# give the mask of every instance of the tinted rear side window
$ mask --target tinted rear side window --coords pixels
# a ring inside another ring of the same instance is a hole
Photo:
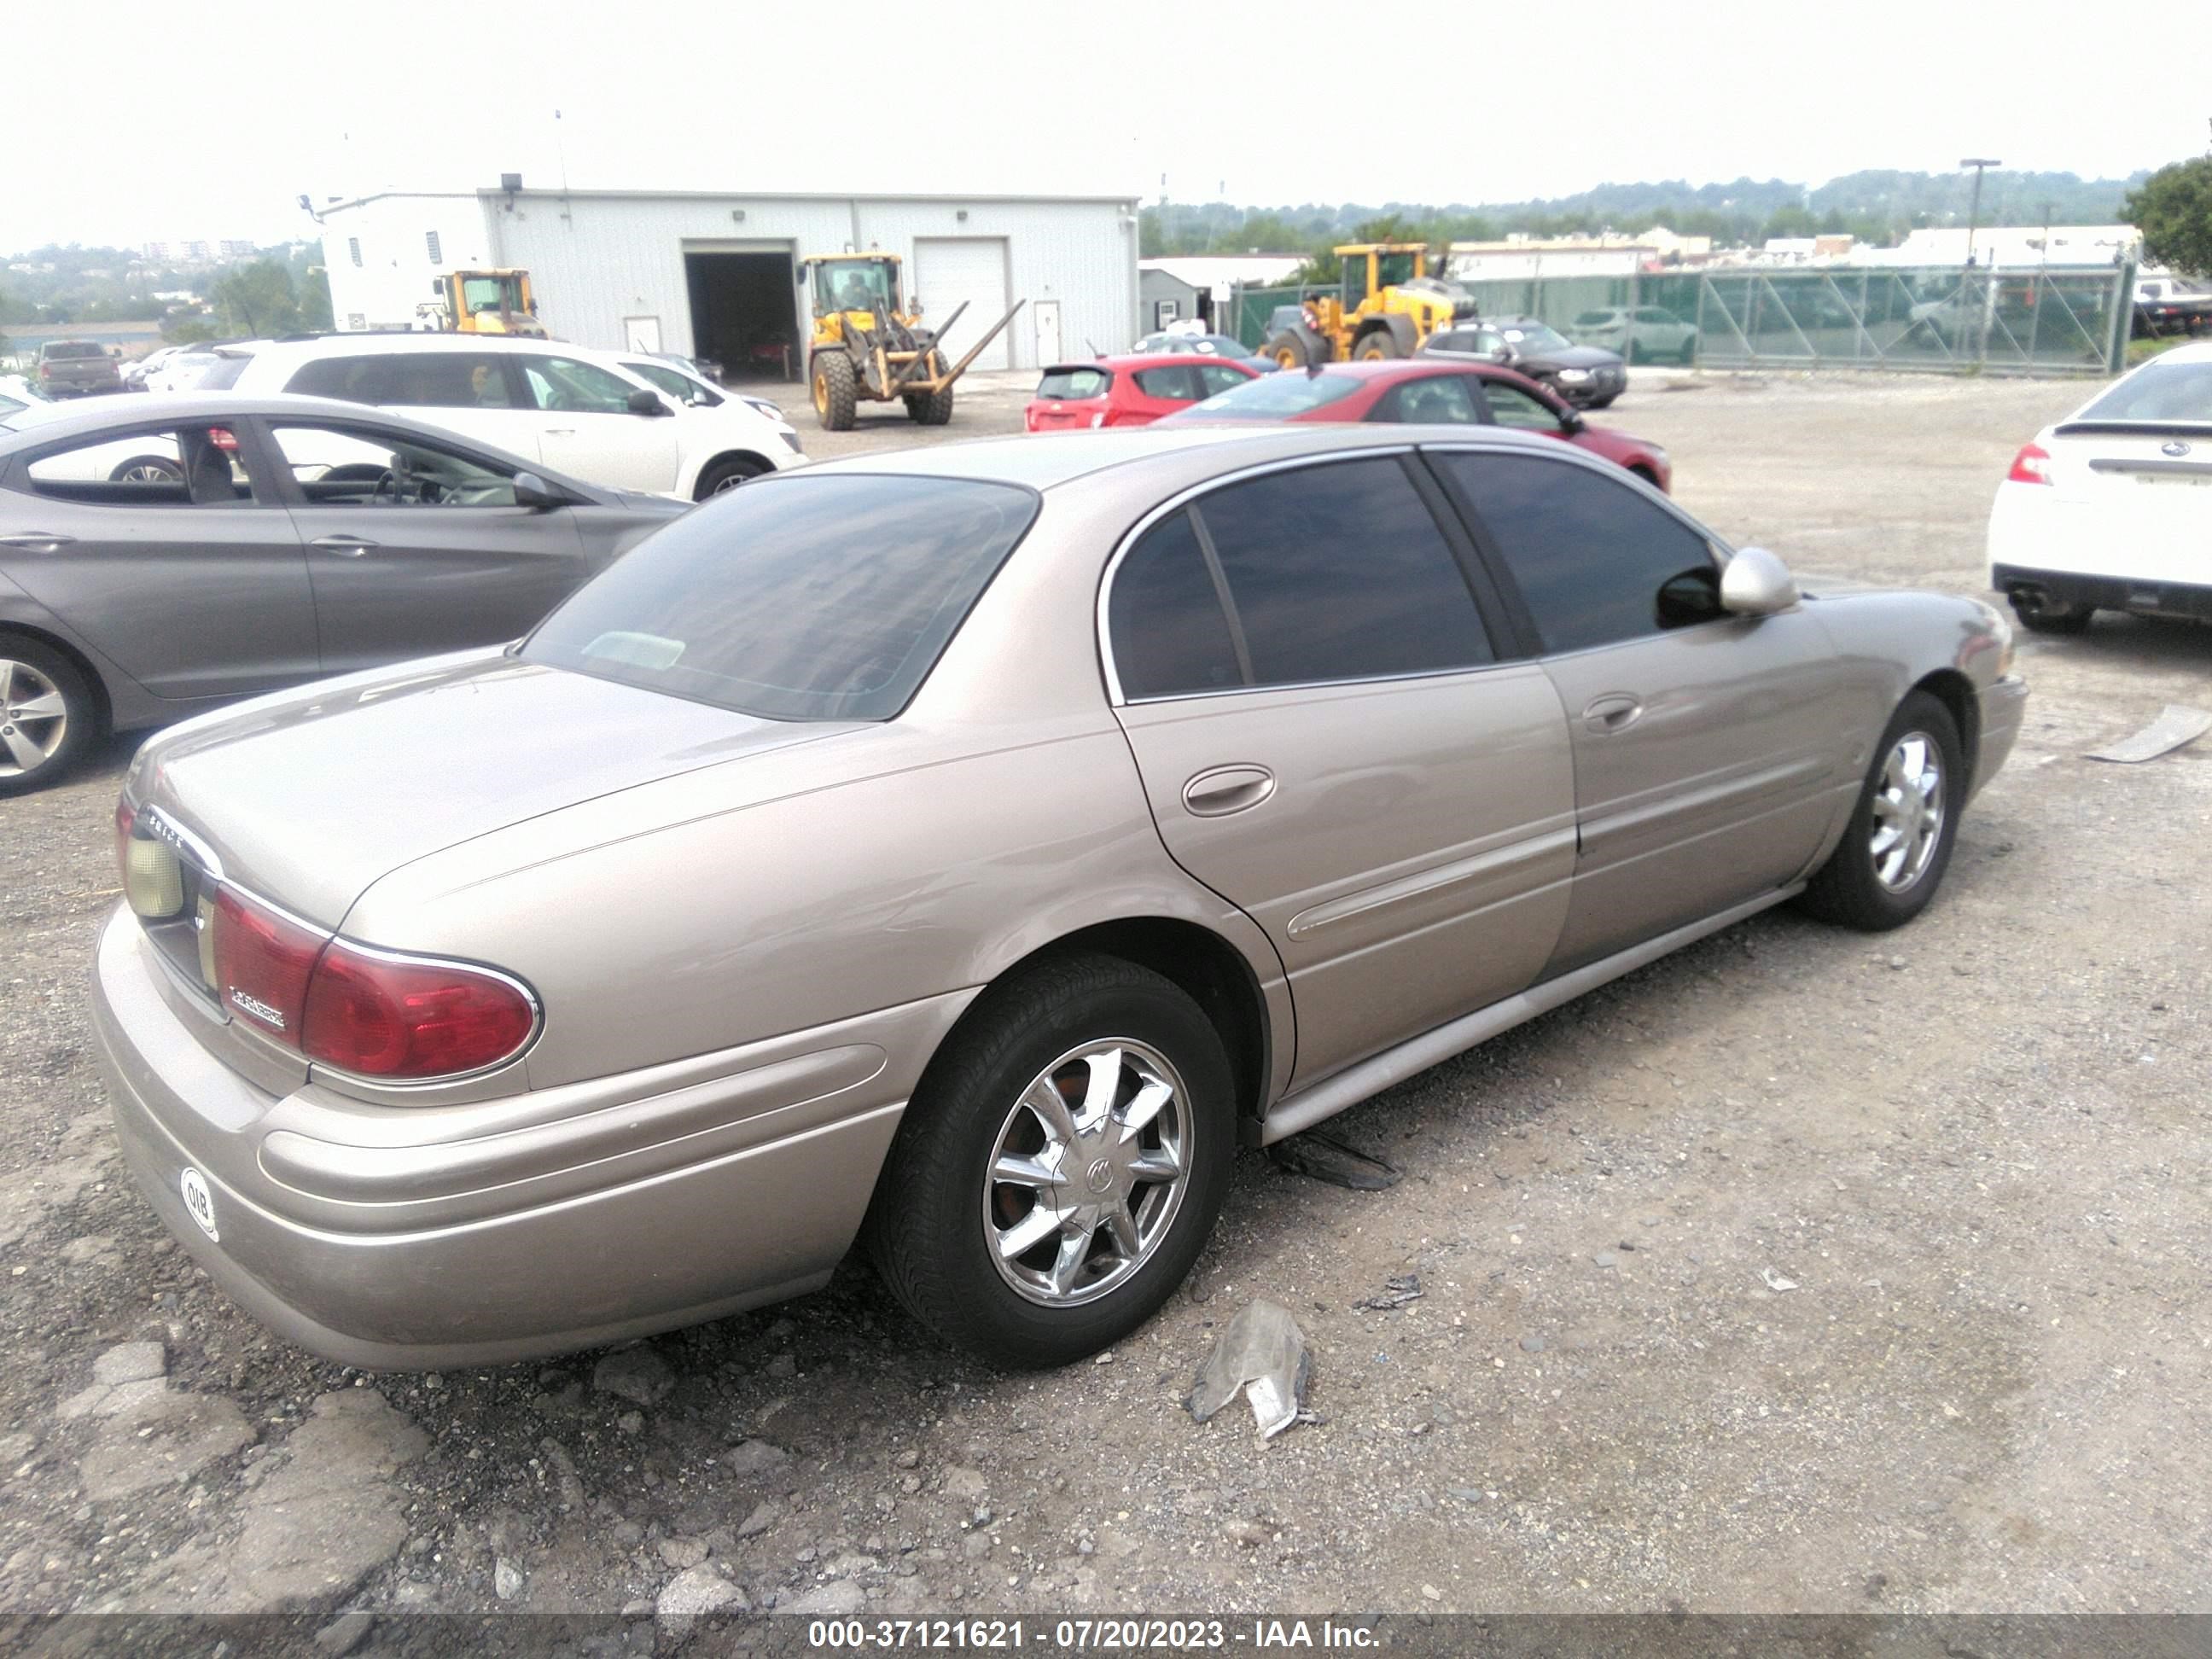
[[[1109,607],[1109,635],[1122,694],[1131,700],[1192,694],[1237,687],[1244,683],[1226,617],[1188,513],[1181,511],[1149,530],[1124,558],[1116,572]]]
[[[502,359],[494,354],[436,351],[412,351],[316,359],[302,365],[285,385],[286,392],[374,404],[423,407],[514,408]]]
[[[1441,532],[1396,458],[1383,457],[1270,473],[1203,496],[1194,510],[1217,556],[1250,659],[1254,684],[1269,685],[1418,674],[1486,664],[1494,658],[1466,580]]]
[[[1042,380],[1036,395],[1039,398],[1059,400],[1081,399],[1103,395],[1111,386],[1113,376],[1109,371],[1085,368],[1048,370]]]
[[[1004,484],[938,477],[848,475],[778,479],[716,497],[651,536],[564,603],[526,642],[521,659],[773,719],[794,720],[888,720],[904,707],[1038,511],[1034,493]]]
[[[1668,624],[1660,611],[1660,592],[1672,579],[1693,571],[1711,574],[1716,567],[1706,541],[1682,521],[1623,484],[1582,465],[1537,457],[1460,453],[1437,457],[1467,495],[1517,585],[1548,653],[1577,650],[1656,634]]]

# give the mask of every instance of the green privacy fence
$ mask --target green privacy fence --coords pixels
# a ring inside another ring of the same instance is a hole
[[[1484,316],[1533,315],[1572,339],[1622,352],[1635,362],[1691,362],[1717,368],[1861,368],[1968,373],[2106,374],[2123,368],[2135,276],[2131,266],[1999,270],[1940,267],[1839,267],[1476,280],[1464,283]],[[1299,302],[1300,289],[1277,288],[1237,291],[1231,331],[1249,348],[1263,345],[1274,308]]]

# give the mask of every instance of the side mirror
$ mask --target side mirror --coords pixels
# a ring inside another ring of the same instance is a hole
[[[656,392],[645,388],[638,388],[629,393],[626,404],[628,411],[640,416],[672,416],[674,411],[665,404]]]
[[[1741,616],[1759,617],[1784,611],[1799,603],[1799,591],[1793,575],[1781,559],[1765,550],[1751,545],[1737,550],[1722,574],[1720,587],[1721,606],[1728,612]]]
[[[1559,416],[1559,427],[1562,433],[1571,436],[1579,434],[1586,429],[1587,423],[1579,412],[1570,408]]]
[[[571,499],[563,493],[556,491],[543,477],[533,472],[526,471],[516,473],[512,483],[516,506],[538,510],[545,510],[568,505]]]

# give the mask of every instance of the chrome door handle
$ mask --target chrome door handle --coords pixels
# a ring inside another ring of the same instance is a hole
[[[74,543],[75,538],[67,535],[46,532],[27,532],[0,537],[0,545],[33,552],[52,552]]]
[[[1273,773],[1255,765],[1231,765],[1210,769],[1192,777],[1184,787],[1182,797],[1185,808],[1195,817],[1217,817],[1228,815],[1259,805],[1271,796],[1276,785]]]
[[[315,538],[309,544],[316,549],[346,557],[360,557],[379,544],[373,540],[348,535],[331,535]]]
[[[1610,734],[1625,731],[1638,722],[1645,710],[1640,699],[1627,694],[1610,694],[1594,700],[1583,712],[1583,722],[1587,729],[1595,733]]]

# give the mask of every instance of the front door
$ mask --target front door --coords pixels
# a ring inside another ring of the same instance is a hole
[[[233,430],[219,422],[170,422],[120,433],[112,428],[35,453],[15,466],[0,503],[0,571],[155,696],[180,702],[244,696],[313,678],[319,668],[307,563],[292,520],[249,470]]]
[[[635,490],[669,493],[677,486],[679,443],[676,430],[681,417],[642,415],[629,409],[629,399],[637,387],[609,370],[575,359],[532,353],[516,362],[532,404],[540,411],[538,453],[546,465],[590,483]]]
[[[582,542],[568,508],[533,509],[515,505],[513,470],[484,457],[370,422],[270,422],[267,434],[288,477],[289,513],[306,548],[323,672],[339,674],[410,657],[501,643],[525,634],[588,574]]]
[[[1306,1083],[1525,987],[1551,955],[1565,915],[1574,850],[1572,763],[1556,692],[1537,665],[1499,663],[1457,550],[1431,507],[1442,502],[1399,455],[1370,453],[1226,483],[1158,523],[1133,546],[1112,578],[1108,622],[1116,703],[1164,843],[1182,868],[1251,916],[1267,933],[1288,974],[1297,1021],[1295,1081]]]
[[[1863,696],[1808,610],[1748,619],[1718,611],[1718,562],[1700,531],[1633,485],[1565,458],[1438,451],[1438,468],[1462,497],[1541,646],[1543,664],[1565,712],[1573,746],[1578,845],[1572,905],[1547,976],[1579,966],[1792,881],[1803,873],[1835,815],[1847,807],[1867,757],[1852,747],[1867,724]]]

